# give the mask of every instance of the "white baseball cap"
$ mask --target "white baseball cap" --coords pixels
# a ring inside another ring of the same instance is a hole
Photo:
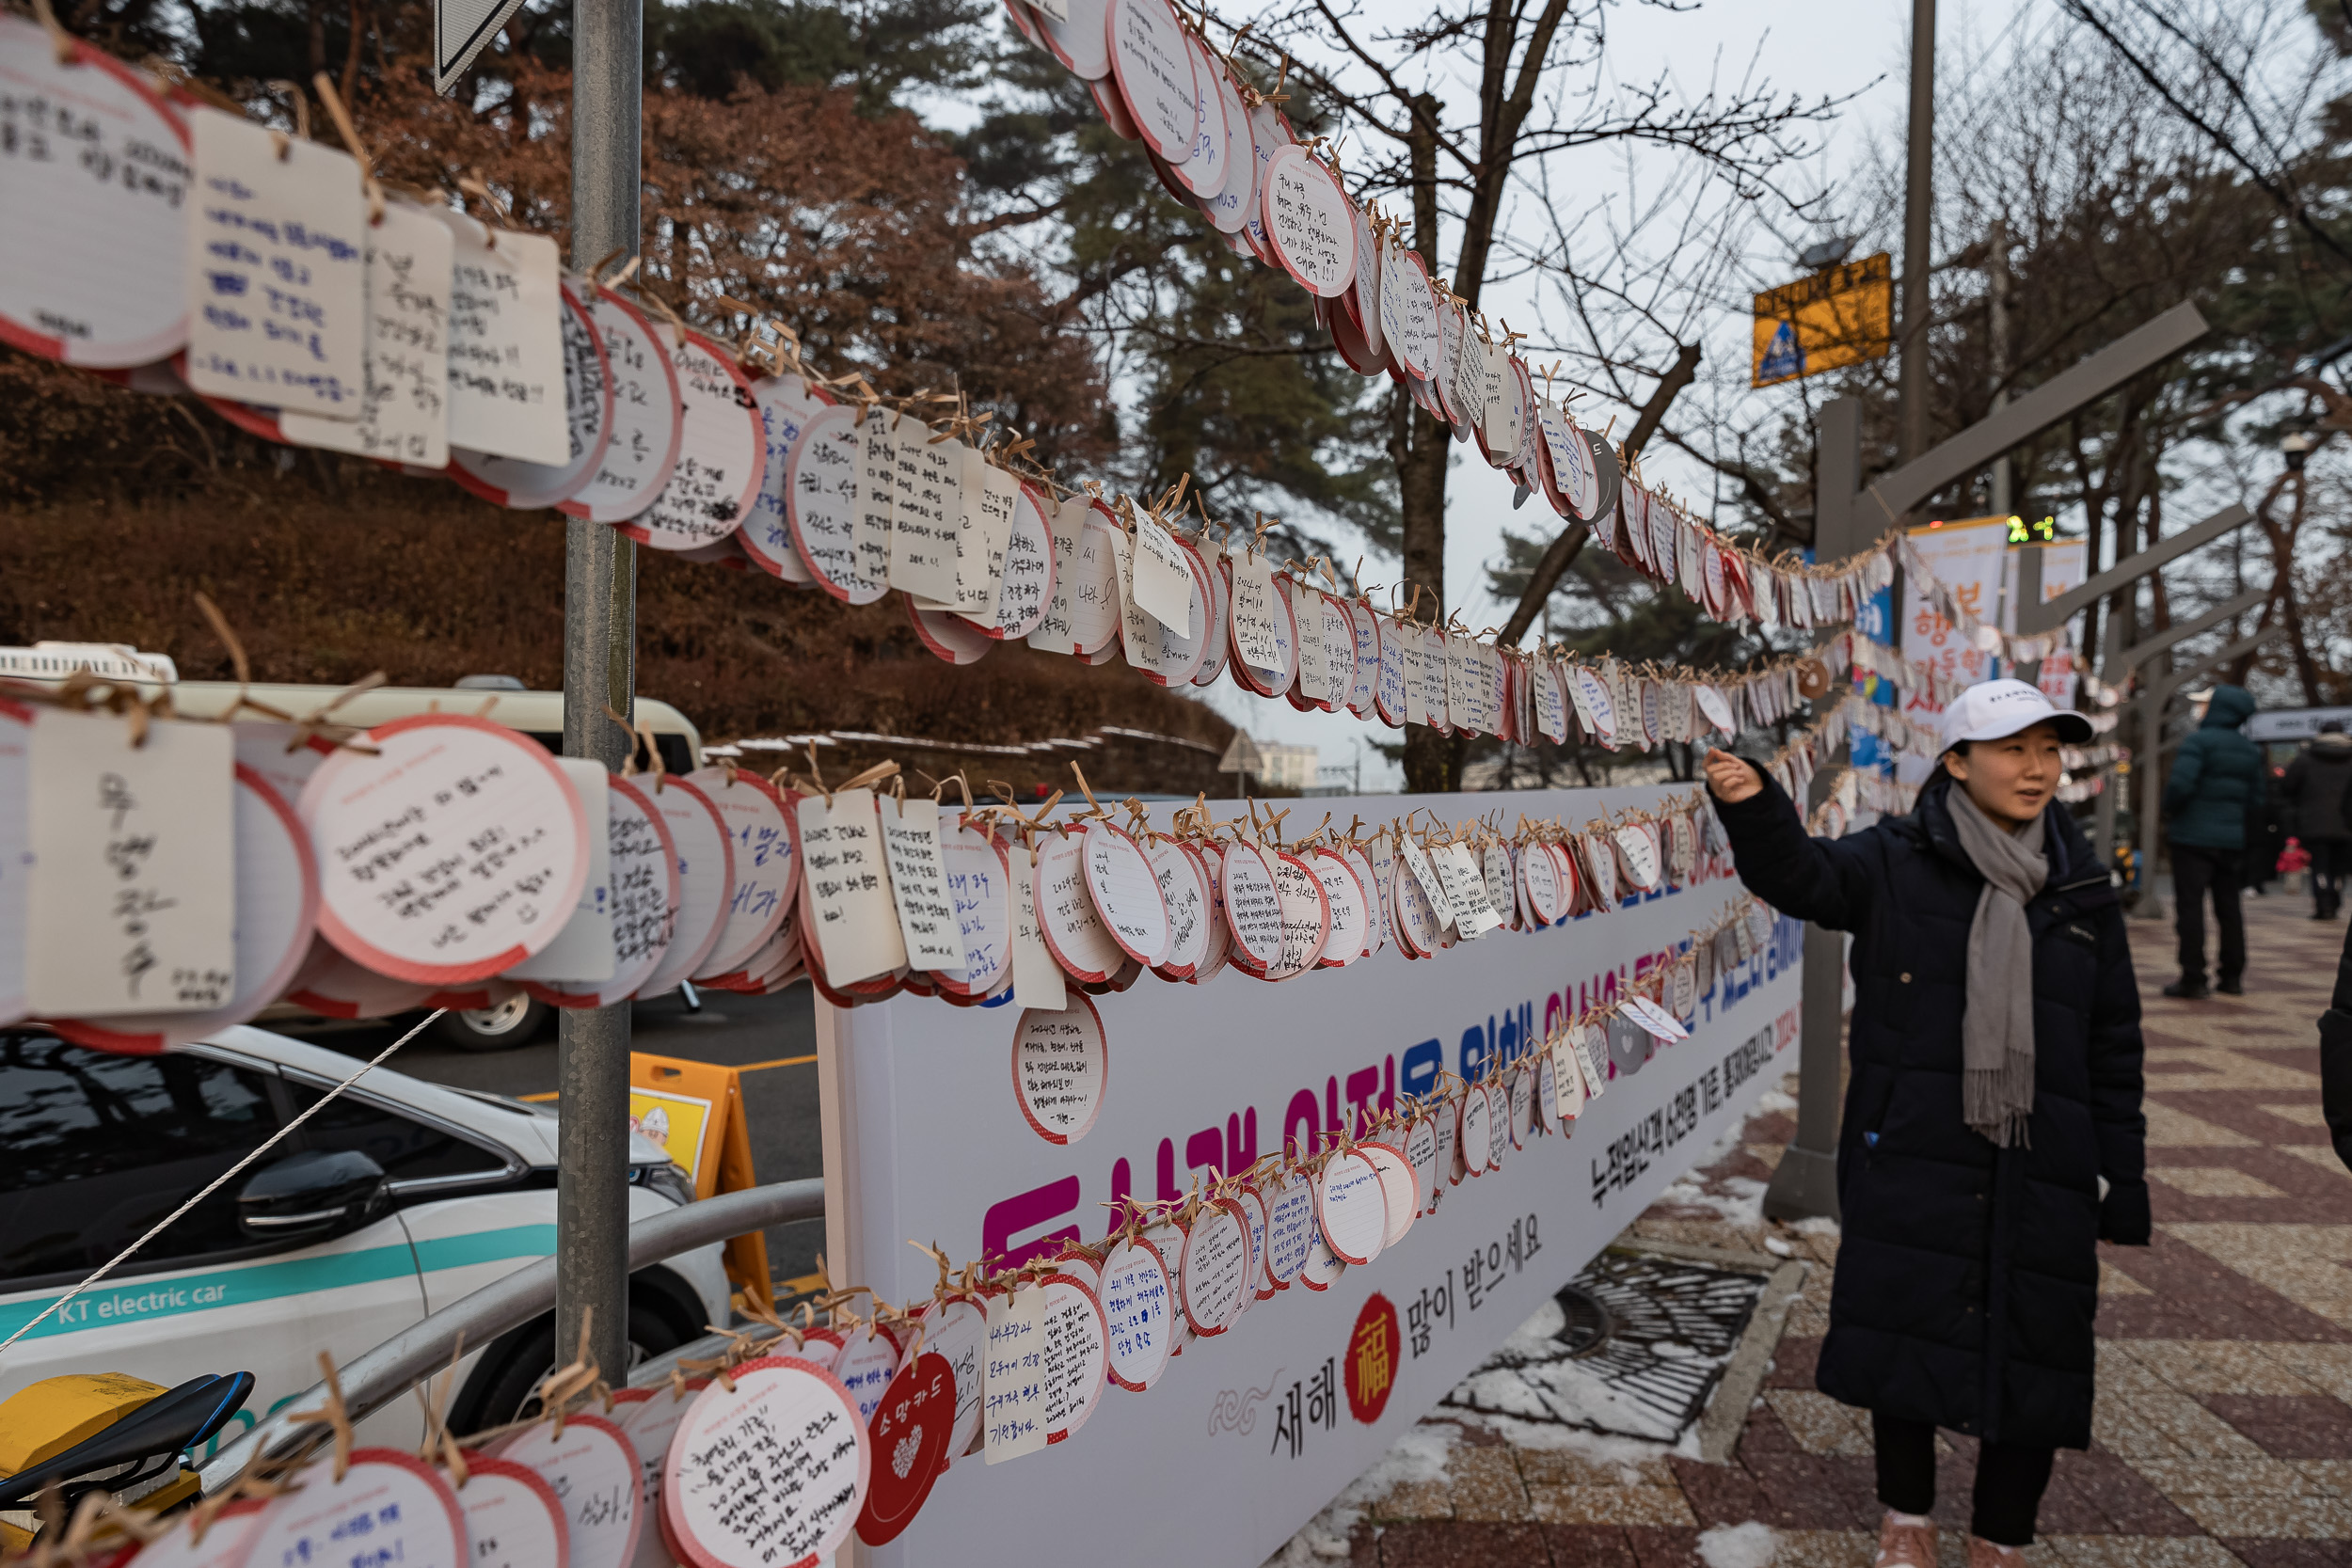
[[[2037,686],[2014,679],[1995,679],[1969,687],[1940,715],[1939,740],[1943,752],[1959,743],[2007,738],[2042,721],[2053,724],[2062,741],[2078,745],[2088,743],[2094,734],[2088,719],[2075,711],[2057,708]]]

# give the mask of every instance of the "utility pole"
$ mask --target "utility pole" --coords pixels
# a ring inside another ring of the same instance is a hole
[[[629,1004],[559,1011],[558,1288],[554,1355],[559,1366],[577,1354],[585,1329],[589,1353],[606,1379],[616,1384],[627,1374],[628,1300]],[[585,274],[612,253],[638,254],[641,230],[643,0],[575,0],[573,44],[571,263]],[[564,753],[621,768],[634,744],[611,714],[633,718],[634,545],[602,523],[572,518],[566,521]]]
[[[1929,447],[1929,343],[1935,18],[1935,0],[1914,0],[1913,11],[1904,235],[1899,445],[1899,459],[1906,463],[1923,454]]]
[[[2009,239],[2005,218],[1994,219],[1988,236],[1990,276],[1988,345],[1993,383],[1991,411],[1996,416],[2008,404],[2010,277],[2008,258]],[[1994,462],[1991,478],[1991,512],[1997,515],[2008,515],[2014,510],[2012,458],[2006,451]]]

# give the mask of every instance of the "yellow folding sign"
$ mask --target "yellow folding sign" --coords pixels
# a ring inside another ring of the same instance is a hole
[[[664,1148],[692,1180],[697,1199],[756,1185],[738,1072],[732,1068],[631,1052],[629,1105],[632,1130]],[[728,1240],[723,1257],[729,1276],[739,1289],[764,1305],[773,1305],[764,1234],[754,1231]]]

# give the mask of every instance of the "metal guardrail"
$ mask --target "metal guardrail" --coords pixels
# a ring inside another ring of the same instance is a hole
[[[542,1258],[436,1312],[337,1369],[346,1410],[354,1421],[378,1409],[448,1366],[458,1341],[481,1347],[553,1308],[557,1288],[556,1258]],[[812,1179],[760,1186],[706,1199],[638,1222],[629,1227],[628,1270],[634,1272],[685,1251],[775,1224],[821,1217],[825,1210],[822,1180]],[[291,1451],[309,1433],[326,1431],[322,1422],[290,1419],[290,1412],[316,1410],[327,1396],[324,1382],[291,1400],[200,1468],[201,1488],[209,1494],[227,1486],[258,1453]]]

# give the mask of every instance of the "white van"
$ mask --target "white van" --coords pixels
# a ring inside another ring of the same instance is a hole
[[[342,1362],[555,1248],[557,1112],[492,1095],[460,1092],[379,1067],[301,1127],[267,1159],[165,1230],[145,1251],[39,1325],[0,1357],[0,1400],[39,1380],[69,1372],[121,1371],[170,1387],[202,1372],[253,1372],[256,1393],[200,1459],[317,1382],[320,1351]],[[92,1052],[26,1025],[0,1031],[0,1338],[7,1338],[353,1071],[353,1058],[247,1025],[157,1056]],[[729,1320],[730,1293],[717,1244],[640,1270],[630,1280],[630,1362],[664,1353]],[[467,1351],[448,1418],[460,1433],[510,1419],[536,1381],[559,1362],[548,1317]],[[630,1214],[637,1221],[692,1200],[691,1181],[657,1146],[632,1137]],[[413,1448],[422,1433],[416,1402],[399,1401],[359,1424],[363,1439]]]

